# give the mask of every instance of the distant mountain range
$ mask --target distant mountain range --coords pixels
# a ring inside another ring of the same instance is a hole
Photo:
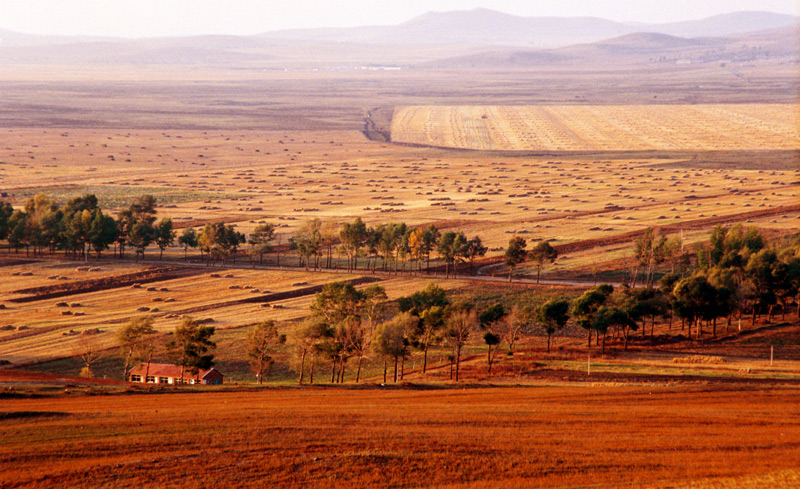
[[[469,44],[521,46],[548,48],[593,42],[638,32],[650,32],[685,37],[725,36],[749,32],[793,26],[800,23],[800,18],[788,15],[765,12],[741,12],[719,15],[700,20],[663,24],[628,24],[592,17],[521,17],[481,8],[471,10],[439,13],[431,12],[395,26],[375,26],[335,29],[316,29],[277,31],[264,34],[258,37],[304,40],[370,43]]]
[[[688,62],[762,58],[766,56],[798,56],[800,17],[765,12],[737,12],[694,21],[664,24],[626,24],[598,18],[520,17],[486,9],[439,13],[428,13],[398,25],[331,29],[309,29],[278,31],[250,36],[228,36],[216,35],[136,39],[31,35],[0,29],[0,62],[8,64],[95,64],[212,65],[263,68],[290,66],[333,67],[338,64],[397,65],[439,68],[490,67],[523,67],[557,63],[577,63],[602,57],[609,62],[639,63],[644,62]]]

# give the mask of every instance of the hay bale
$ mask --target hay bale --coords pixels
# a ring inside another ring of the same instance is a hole
[[[82,304],[81,304],[77,302],[74,302],[70,304],[70,307],[76,308],[78,307],[82,307]]]
[[[12,325],[3,325],[5,326],[0,326],[0,331],[8,331],[13,330],[16,328]]]
[[[69,303],[61,301],[63,302],[58,302],[54,305],[57,307],[68,307],[68,304]]]
[[[676,357],[672,359],[673,363],[686,364],[719,364],[724,363],[724,358],[716,356],[696,355],[686,357]]]
[[[136,311],[141,312],[145,312],[150,311],[150,308],[145,306],[141,306],[137,308]]]
[[[131,287],[131,288],[136,289],[142,288],[142,285],[138,283],[134,283]]]
[[[209,275],[211,276],[209,277],[214,278],[220,278],[220,274],[216,273],[213,273]]]
[[[159,291],[164,292],[166,292],[170,290],[166,287],[161,287],[160,289],[159,287]]]
[[[66,316],[67,315],[71,315],[73,314],[72,311],[66,310],[68,311],[62,311],[61,314]]]
[[[171,297],[166,299],[165,298],[164,302],[171,303],[171,302],[175,302],[175,299]]]
[[[146,290],[149,292],[156,292],[157,290],[157,288],[155,287],[148,287]]]
[[[162,302],[164,299],[160,297],[156,297],[151,300],[154,302]]]
[[[21,331],[31,329],[27,326],[25,325],[21,325],[17,327],[17,331]]]

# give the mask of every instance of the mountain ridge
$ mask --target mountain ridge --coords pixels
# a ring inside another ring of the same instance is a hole
[[[682,37],[703,37],[724,36],[784,27],[800,24],[800,17],[764,11],[743,11],[717,15],[695,20],[658,24],[628,23],[618,22],[598,17],[524,17],[480,7],[475,9],[440,12],[428,12],[398,24],[350,27],[279,30],[244,36],[205,35],[162,37],[156,39],[198,39],[208,36],[263,40],[293,40],[393,44],[479,44],[552,48],[599,41],[637,32],[653,32]],[[89,36],[44,36],[22,33],[0,28],[0,47],[97,42],[114,42],[125,43],[149,41],[157,38],[140,38],[136,39]]]

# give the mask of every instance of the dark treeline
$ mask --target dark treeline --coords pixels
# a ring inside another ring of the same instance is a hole
[[[44,194],[38,194],[28,200],[23,209],[15,209],[8,203],[0,201],[0,239],[6,239],[11,249],[35,255],[60,251],[73,258],[87,258],[92,250],[99,256],[113,245],[115,255],[124,259],[126,248],[134,248],[137,259],[144,256],[146,249],[155,243],[162,256],[165,249],[177,244],[183,248],[186,260],[190,248],[198,248],[202,258],[211,263],[235,260],[247,243],[249,258],[262,264],[265,256],[274,255],[275,264],[280,265],[282,247],[274,224],[260,224],[247,235],[236,230],[235,226],[219,222],[206,224],[199,232],[188,227],[178,236],[170,217],[165,217],[156,223],[156,199],[148,195],[140,197],[114,217],[107,214],[98,206],[98,199],[91,194],[75,198],[60,207]],[[298,265],[307,269],[334,268],[340,265],[334,254],[343,259],[348,270],[417,271],[430,267],[433,253],[445,266],[445,275],[456,274],[459,263],[473,262],[488,252],[478,235],[470,238],[460,231],[440,231],[434,226],[412,227],[402,223],[385,223],[374,226],[366,226],[359,217],[352,222],[341,223],[316,219],[307,220],[288,241],[288,248],[296,253]]]
[[[74,258],[88,258],[89,253],[93,251],[99,256],[113,245],[115,254],[124,257],[126,247],[134,247],[137,258],[144,255],[145,249],[154,242],[162,251],[173,244],[175,236],[171,219],[164,218],[156,224],[155,197],[145,195],[137,199],[128,207],[119,212],[116,218],[107,214],[99,207],[97,197],[91,194],[73,198],[61,207],[44,194],[37,194],[26,202],[24,208],[15,210],[9,203],[0,202],[0,239],[6,239],[10,248],[18,251],[24,247],[26,253],[35,255],[60,251]]]
[[[433,283],[410,295],[389,302],[382,287],[375,284],[360,290],[345,282],[327,284],[310,305],[310,315],[287,339],[294,354],[300,383],[312,383],[321,377],[332,383],[344,382],[348,364],[354,363],[355,374],[350,379],[359,382],[364,362],[368,357],[382,367],[384,382],[404,380],[406,360],[416,353],[421,356],[421,373],[429,368],[428,354],[431,347],[446,348],[451,380],[459,380],[463,353],[466,346],[483,353],[490,374],[498,350],[505,349],[510,356],[519,342],[533,335],[546,336],[546,351],[550,352],[551,338],[570,323],[587,331],[589,349],[596,345],[605,353],[607,340],[611,338],[625,350],[634,338],[648,345],[676,335],[686,339],[717,335],[717,321],[724,320],[726,332],[730,332],[734,318],[740,321],[733,333],[739,330],[742,316],[750,313],[752,325],[760,314],[771,322],[779,306],[781,315],[788,315],[791,303],[800,304],[800,237],[770,243],[757,228],[737,226],[714,228],[710,242],[695,247],[696,260],[689,260],[679,241],[667,239],[650,228],[633,244],[640,268],[644,269],[644,283],[640,287],[597,285],[571,300],[563,297],[538,301],[532,291],[530,300],[500,301],[478,306],[469,300],[453,301],[443,289]],[[539,251],[525,256],[538,264],[538,253],[551,257],[545,246]],[[660,339],[653,338],[656,320],[661,321]],[[272,345],[278,345],[276,332],[272,332]],[[794,311],[800,317],[800,306]]]

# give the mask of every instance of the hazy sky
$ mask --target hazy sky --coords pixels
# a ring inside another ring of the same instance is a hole
[[[280,29],[388,24],[397,24],[429,11],[459,10],[484,7],[522,16],[594,16],[620,21],[665,22],[695,19],[740,10],[761,10],[800,15],[800,0],[259,0],[0,0],[0,27],[16,31],[39,34],[74,34],[130,37],[173,36],[199,34],[251,34]]]

